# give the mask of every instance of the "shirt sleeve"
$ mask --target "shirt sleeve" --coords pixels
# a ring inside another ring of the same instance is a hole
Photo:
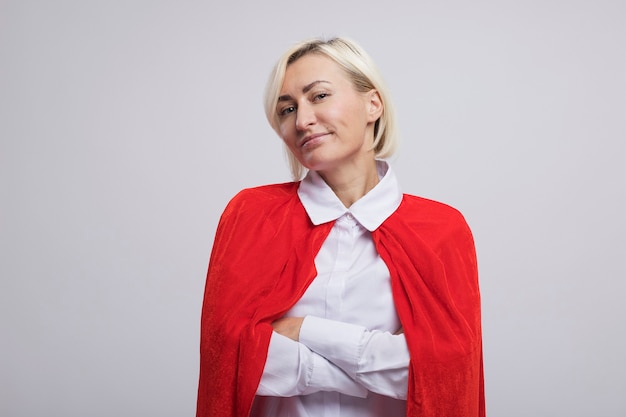
[[[351,378],[341,369],[320,355],[313,352],[303,344],[292,340],[273,331],[269,346],[268,355],[262,377],[256,395],[286,397],[309,394],[321,391],[333,391],[352,396],[364,398],[367,396],[367,389]]]
[[[370,391],[397,399],[406,399],[408,387],[408,368],[410,357],[404,334],[392,334],[388,332],[376,331],[370,331],[362,326],[330,320],[312,316],[307,316],[302,323],[299,339],[302,344],[340,368],[351,378],[355,380]]]

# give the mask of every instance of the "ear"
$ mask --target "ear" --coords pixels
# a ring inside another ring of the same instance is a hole
[[[383,112],[384,108],[382,101],[378,92],[374,89],[367,92],[368,122],[372,123],[377,121],[381,116]]]

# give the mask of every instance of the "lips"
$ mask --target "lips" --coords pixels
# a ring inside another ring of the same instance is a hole
[[[300,143],[300,147],[304,147],[308,145],[309,146],[319,142],[320,139],[328,134],[329,133],[325,132],[323,133],[317,133],[308,135],[303,137]]]

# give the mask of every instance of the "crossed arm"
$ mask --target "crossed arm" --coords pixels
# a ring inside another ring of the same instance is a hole
[[[362,326],[310,316],[305,317],[283,317],[272,324],[274,329],[263,376],[257,392],[257,395],[284,396],[304,395],[320,391],[334,391],[357,397],[366,397],[369,391],[394,398],[406,399],[409,355],[402,329],[394,334],[375,330],[371,331]]]

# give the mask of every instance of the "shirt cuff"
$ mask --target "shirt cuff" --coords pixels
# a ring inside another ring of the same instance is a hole
[[[345,323],[312,316],[305,316],[300,330],[299,341],[313,351],[322,356],[339,367],[352,378],[356,378],[359,359],[361,355],[363,346],[363,339],[367,329],[363,326]]]

